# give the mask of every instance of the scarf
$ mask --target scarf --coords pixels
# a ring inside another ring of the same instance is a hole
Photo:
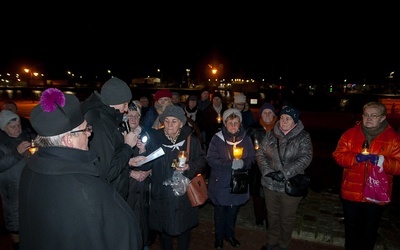
[[[372,140],[378,136],[388,125],[388,121],[386,119],[382,121],[377,127],[373,128],[366,128],[363,123],[361,126],[362,130],[362,131],[365,136],[370,144],[371,144]]]

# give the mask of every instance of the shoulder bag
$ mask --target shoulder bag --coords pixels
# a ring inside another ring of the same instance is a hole
[[[310,179],[306,174],[299,174],[297,175],[292,177],[285,181],[285,191],[289,196],[302,197],[306,197],[308,193],[308,190]],[[280,153],[279,140],[277,137],[277,147],[279,158],[281,162],[281,163],[283,167],[283,162],[281,154]]]
[[[203,176],[199,173],[192,179],[187,187],[187,188],[186,192],[189,198],[190,202],[193,208],[194,207],[199,206],[203,204],[207,201],[208,197],[208,192],[206,184]],[[189,159],[190,143],[190,136],[189,134],[187,141],[187,149],[188,157]]]

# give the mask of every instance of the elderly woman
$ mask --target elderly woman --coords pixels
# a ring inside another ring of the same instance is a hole
[[[251,138],[247,135],[242,125],[242,114],[238,109],[232,108],[226,110],[223,114],[223,126],[221,131],[216,133],[211,139],[207,153],[207,159],[211,170],[209,180],[209,197],[214,206],[215,240],[215,248],[222,249],[224,237],[234,248],[240,246],[240,242],[235,237],[235,226],[240,206],[244,205],[249,199],[249,191],[241,194],[235,194],[230,192],[230,185],[232,169],[250,169],[255,161],[255,152]],[[233,147],[244,147],[242,159],[235,159],[233,155]]]
[[[129,190],[127,200],[127,202],[131,207],[135,213],[139,221],[142,232],[142,236],[144,249],[148,249],[148,246],[151,245],[154,240],[154,234],[149,229],[149,212],[150,190],[151,177],[150,179],[151,170],[143,171],[137,168],[133,167],[129,173]],[[142,126],[140,126],[141,112],[141,106],[139,101],[133,99],[128,106],[128,112],[127,116],[130,130],[137,134],[139,138],[136,144],[133,148],[133,156],[134,156],[130,162],[135,161],[136,156],[146,155],[146,143],[149,139],[146,132]]]
[[[186,121],[186,116],[184,110],[180,107],[173,105],[168,105],[160,116],[160,120],[164,125],[163,129],[149,131],[151,140],[146,144],[147,151],[152,152],[158,148],[162,148],[166,154],[140,167],[143,170],[152,169],[152,177],[150,208],[150,228],[160,233],[160,240],[163,250],[173,249],[173,238],[178,237],[178,249],[185,250],[189,249],[190,238],[192,229],[198,226],[199,220],[199,207],[192,207],[186,192],[184,195],[176,195],[172,187],[168,185],[164,185],[165,182],[172,179],[174,171],[181,171],[183,175],[190,179],[202,171],[206,163],[206,159],[205,154],[197,137],[191,134],[191,128],[185,125]],[[182,167],[175,168],[175,164],[173,164],[178,158],[179,151],[188,149],[188,137],[190,137],[189,154],[186,164]]]
[[[298,197],[290,196],[285,193],[285,180],[298,174],[302,174],[312,161],[313,153],[313,149],[311,139],[309,133],[304,130],[304,125],[299,119],[300,111],[294,108],[287,106],[280,111],[280,118],[276,123],[274,127],[264,138],[257,153],[257,163],[262,175],[261,183],[263,187],[266,202],[268,222],[268,238],[267,245],[261,248],[271,250],[277,246],[281,249],[288,249],[292,237],[292,233],[295,223],[297,208],[303,197]]]
[[[6,110],[0,111],[0,192],[3,206],[6,230],[10,233],[15,248],[18,248],[19,240],[19,222],[18,195],[20,175],[24,166],[23,158],[27,158],[31,155],[29,149],[31,146],[31,140],[37,136],[33,133],[30,133],[27,129],[21,127],[20,117],[12,111]]]

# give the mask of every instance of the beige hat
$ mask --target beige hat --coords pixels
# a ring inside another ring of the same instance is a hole
[[[240,93],[234,96],[234,101],[235,105],[237,103],[245,103],[246,101],[246,96],[242,93]]]

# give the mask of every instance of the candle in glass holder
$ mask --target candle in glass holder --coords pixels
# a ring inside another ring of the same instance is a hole
[[[243,147],[233,147],[233,155],[236,160],[241,159],[243,154]]]
[[[221,123],[222,119],[222,117],[219,113],[217,117],[217,122],[220,123]]]
[[[178,157],[179,165],[177,166],[183,168],[185,163],[186,163],[187,159],[187,155],[188,156],[186,151],[180,151]]]
[[[257,139],[254,139],[254,149],[257,150],[259,149],[259,143]]]
[[[31,142],[31,147],[29,148],[29,152],[33,155],[38,149],[38,148],[35,144],[33,140]]]
[[[366,139],[363,143],[362,147],[361,154],[365,155],[369,155],[369,144],[367,140]]]

